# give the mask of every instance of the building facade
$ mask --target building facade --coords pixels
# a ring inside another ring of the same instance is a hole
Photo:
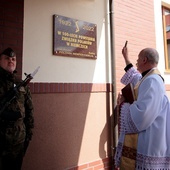
[[[33,72],[36,67],[40,66],[39,70],[29,85],[32,93],[35,110],[35,124],[34,135],[27,153],[24,160],[23,170],[69,170],[82,169],[87,170],[112,169],[115,144],[117,140],[117,127],[115,122],[116,116],[115,110],[117,94],[123,86],[120,82],[120,78],[124,73],[125,64],[121,52],[123,46],[127,39],[129,52],[132,63],[135,65],[138,54],[140,50],[146,47],[152,47],[157,49],[160,54],[160,62],[158,67],[165,79],[165,85],[168,94],[170,90],[169,57],[170,59],[169,44],[169,16],[170,3],[166,0],[142,0],[144,1],[118,0],[57,0],[16,0],[15,2],[11,0],[1,0],[0,13],[0,50],[10,46],[17,52],[18,65],[17,70],[20,75],[24,80],[24,72],[28,73]],[[61,31],[61,41],[66,43],[62,46],[64,53],[55,54],[54,47],[59,48],[60,42],[54,43],[55,36],[59,36],[59,31]],[[88,34],[81,35],[78,31],[74,33],[69,29],[64,29],[73,21],[77,29],[87,29]],[[67,52],[73,47],[79,48],[79,55],[76,57]],[[76,26],[76,23],[85,23],[85,27]],[[95,30],[92,36],[88,31],[94,27]],[[54,23],[54,16],[62,18]],[[95,44],[95,47],[90,50],[90,44]],[[63,30],[58,26],[63,23]],[[53,28],[56,26],[57,31]]]

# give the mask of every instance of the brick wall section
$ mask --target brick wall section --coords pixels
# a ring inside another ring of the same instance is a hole
[[[112,89],[112,85],[108,83],[106,85],[105,83],[101,84],[85,83],[30,83],[29,86],[31,90],[32,93],[40,93],[38,94],[45,93],[77,93],[94,92],[111,92],[113,88]]]
[[[0,52],[6,48],[9,47],[13,48],[16,51],[17,55],[17,69],[18,73],[20,76],[21,78],[22,72],[22,58],[23,40],[23,16],[24,4],[24,0],[0,0]]]
[[[116,72],[116,79],[117,91],[119,91],[123,87],[121,83],[120,84],[120,79],[124,73],[125,62],[121,53],[123,47],[126,40],[128,40],[128,45],[129,55],[132,63],[135,65],[138,54],[140,50],[146,47],[151,47],[155,48],[156,46],[155,28],[154,17],[154,4],[153,0],[149,0],[135,1],[129,0],[123,1],[119,0],[115,0],[114,3],[114,24],[113,28],[115,33],[115,38],[114,36],[115,42],[115,54],[116,64],[115,62],[116,68],[115,66]]]
[[[67,170],[112,170],[113,168],[111,164],[112,160],[111,162],[111,158],[104,158],[106,159],[99,160],[92,162],[87,163],[82,165],[77,166],[66,169]]]

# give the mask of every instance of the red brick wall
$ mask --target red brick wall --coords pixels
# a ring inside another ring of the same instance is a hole
[[[9,47],[13,48],[16,51],[17,55],[17,62],[18,60],[17,66],[17,70],[19,75],[23,74],[22,73],[22,60],[23,34],[23,14],[24,4],[24,0],[0,0],[0,52],[6,48]]]
[[[99,160],[92,162],[91,162],[81,165],[67,169],[68,170],[112,170],[113,168],[111,163],[112,161],[111,159],[113,158],[104,158],[106,159]]]
[[[108,84],[103,83],[103,84],[95,83],[97,84],[91,83],[30,83],[29,86],[31,90],[32,93],[36,93],[40,94],[45,93],[78,93],[95,92],[112,92],[112,88],[111,84],[107,83]]]
[[[121,82],[120,84],[120,79],[124,73],[125,62],[121,53],[122,47],[123,47],[126,40],[128,40],[128,45],[129,55],[132,62],[135,66],[138,54],[140,50],[146,47],[151,47],[155,48],[156,46],[155,32],[154,13],[154,4],[153,0],[149,0],[135,1],[128,0],[124,1],[116,0],[114,2],[114,24],[113,28],[115,33],[115,52],[116,64],[115,62],[116,68],[115,66],[116,72],[116,77],[117,91],[119,91],[122,86]]]

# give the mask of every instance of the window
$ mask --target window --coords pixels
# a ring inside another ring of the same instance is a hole
[[[163,6],[162,8],[163,24],[163,29],[164,39],[164,43],[165,59],[165,65],[166,71],[170,72],[170,7],[168,10],[168,8]]]

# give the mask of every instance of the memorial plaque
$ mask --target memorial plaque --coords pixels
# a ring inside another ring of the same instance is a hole
[[[97,57],[97,47],[96,32],[97,28],[96,24],[86,22],[75,19],[70,18],[63,16],[58,15],[54,15],[53,18],[54,26],[53,31],[54,29],[53,40],[53,54],[59,56],[63,56],[76,57],[85,58],[96,59]]]

